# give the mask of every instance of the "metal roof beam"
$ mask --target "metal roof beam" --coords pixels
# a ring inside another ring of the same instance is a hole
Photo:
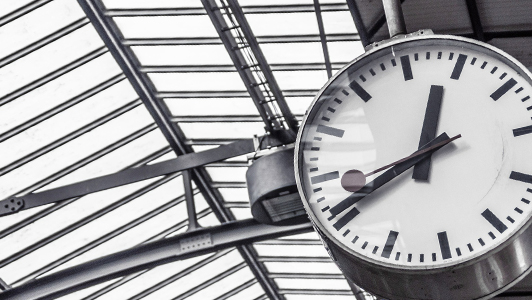
[[[474,34],[476,39],[482,41],[486,41],[484,34],[484,31],[482,26],[478,9],[477,4],[475,0],[466,0],[466,2],[467,8]]]
[[[347,4],[351,13],[354,23],[356,27],[362,43],[364,47],[368,45],[370,40],[368,33],[364,24],[359,10],[355,0],[347,0]]]
[[[327,74],[328,78],[332,78],[332,69],[327,42],[322,15],[319,0],[314,0],[314,5],[318,26],[320,38],[320,40],[322,47],[326,69]]]
[[[163,264],[211,253],[247,243],[289,235],[313,231],[312,225],[308,223],[290,226],[274,226],[261,224],[253,220],[243,220],[186,233],[135,247],[87,262],[31,281],[23,285],[15,287],[0,294],[0,300],[20,300],[58,297],[108,280],[137,272]],[[200,247],[189,251],[182,249],[182,244],[197,238],[207,239],[211,242],[204,247]]]

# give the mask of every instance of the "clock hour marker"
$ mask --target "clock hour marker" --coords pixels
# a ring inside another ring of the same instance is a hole
[[[400,57],[402,68],[405,82],[406,81],[413,79],[413,76],[410,61],[408,54]]]
[[[318,175],[311,177],[311,182],[312,184],[316,184],[331,180],[338,179],[339,177],[339,173],[338,171],[334,171],[334,172],[325,173],[325,174]]]
[[[456,62],[452,73],[450,78],[453,79],[457,80],[459,79],[465,63],[467,59],[467,55],[461,54],[460,54]]]
[[[486,209],[481,215],[496,229],[501,233],[503,233],[507,228],[507,226],[496,216],[488,209]]]
[[[532,125],[528,126],[527,126],[519,128],[513,129],[514,138],[515,137],[523,135],[532,133]]]
[[[350,221],[354,218],[360,213],[356,207],[354,207],[347,213],[342,217],[335,223],[333,225],[334,228],[338,231],[343,227]]]
[[[452,257],[447,235],[448,234],[444,231],[437,234],[441,252],[442,254],[442,258],[444,259],[448,259]]]
[[[530,175],[518,172],[512,171],[510,175],[510,179],[511,179],[524,182],[527,183],[532,183],[532,175]]]
[[[368,94],[366,90],[359,85],[356,81],[352,81],[349,85],[352,90],[363,100],[366,102],[370,100],[372,98],[371,95]]]
[[[500,87],[494,92],[490,95],[491,98],[496,101],[497,100],[506,93],[518,83],[512,78],[511,78]]]
[[[398,234],[398,232],[394,231],[390,231],[388,236],[384,248],[383,246],[383,250],[381,256],[385,258],[389,258],[395,244]]]
[[[318,125],[317,130],[317,132],[333,136],[341,138],[343,137],[345,131],[343,130],[328,126],[324,125]]]

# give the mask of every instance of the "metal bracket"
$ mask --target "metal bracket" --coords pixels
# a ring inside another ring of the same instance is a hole
[[[179,241],[180,247],[180,254],[182,254],[199,250],[207,248],[212,247],[212,241],[210,232],[205,234],[188,238],[184,238]]]
[[[373,49],[373,48],[382,47],[391,42],[395,41],[399,39],[405,39],[416,36],[427,35],[432,35],[435,33],[430,29],[423,29],[412,33],[406,34],[401,34],[394,36],[394,37],[370,44],[365,47],[365,51],[367,52]]]
[[[24,200],[21,198],[11,197],[13,198],[8,198],[0,201],[0,215],[6,215],[15,213],[21,210],[24,206]]]

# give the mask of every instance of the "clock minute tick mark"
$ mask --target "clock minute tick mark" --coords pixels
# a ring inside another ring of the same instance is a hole
[[[481,69],[484,69],[486,67],[487,63],[485,60],[481,66]]]
[[[344,89],[343,91],[342,89],[342,93],[347,96],[348,95],[350,94]]]
[[[526,204],[530,204],[530,201],[524,198],[522,198],[521,201],[522,202]]]
[[[515,207],[514,210],[520,214],[524,213],[523,212],[519,207]]]
[[[501,80],[505,78],[507,74],[508,73],[504,73],[498,78]]]
[[[321,197],[317,199],[317,203],[319,203],[325,200],[325,197]]]
[[[351,242],[351,243],[355,244],[353,243],[357,243],[356,242],[359,238],[359,236],[355,236]]]
[[[495,67],[489,72],[492,74],[494,74],[498,68],[499,67]]]
[[[481,246],[485,246],[485,243],[482,238],[479,238],[478,241]]]
[[[335,98],[334,101],[339,104],[340,104],[343,102],[337,98]]]
[[[516,94],[520,93],[523,89],[523,87],[519,87],[515,92]]]
[[[510,221],[512,223],[516,222],[515,221],[514,219],[509,216],[508,215],[507,220]]]
[[[320,210],[323,212],[327,211],[330,207],[328,206],[326,206]]]
[[[496,237],[493,233],[494,232],[489,231],[491,232],[488,232],[488,235],[493,239],[497,238]]]
[[[452,60],[454,56],[454,54],[455,53],[451,52],[450,51],[449,60]]]
[[[471,244],[469,243],[468,242],[467,246],[470,252],[473,252],[474,250]]]
[[[527,96],[523,98],[522,97],[521,101],[524,102],[530,99],[530,96]]]
[[[374,70],[370,68],[369,71],[372,76],[375,76],[376,74]]]
[[[471,65],[474,65],[476,62],[477,58],[475,57],[474,57],[471,62]]]
[[[461,251],[459,247],[458,247],[454,250],[456,250],[457,256],[461,256],[462,255]]]

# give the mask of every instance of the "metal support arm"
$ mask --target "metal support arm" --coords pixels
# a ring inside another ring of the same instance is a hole
[[[94,178],[84,181],[56,188],[37,193],[32,193],[19,197],[11,197],[0,201],[0,216],[11,214],[23,210],[96,192],[172,173],[205,165],[211,163],[221,161],[229,158],[247,154],[257,150],[253,139],[245,139],[202,152],[185,154],[174,159],[150,165],[129,169],[112,174]],[[268,135],[259,139],[263,142],[258,146],[263,149],[269,147],[282,145],[282,142]]]
[[[122,251],[81,264],[37,279],[0,293],[0,300],[53,299],[99,283],[154,267],[160,265],[201,255],[244,244],[290,235],[309,232],[313,231],[311,223],[289,226],[273,226],[261,224],[252,219],[228,223],[215,227],[207,228],[186,233],[159,241],[146,244]]]

